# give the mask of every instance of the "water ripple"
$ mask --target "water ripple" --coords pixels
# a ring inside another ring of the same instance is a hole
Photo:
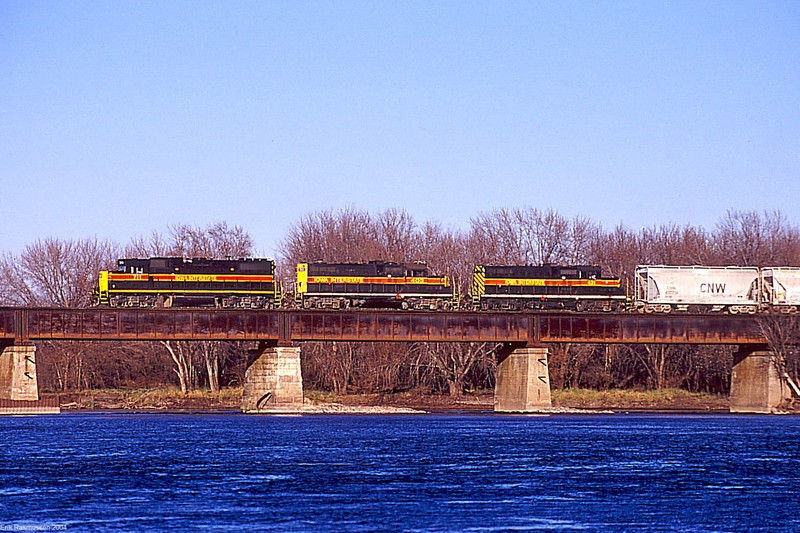
[[[251,417],[238,415],[78,415],[0,419],[0,525],[7,527],[62,523],[72,529],[164,530],[183,529],[294,531],[405,531],[434,532],[465,531],[685,531],[718,532],[800,530],[800,518],[793,503],[800,500],[800,420],[796,417],[680,416],[629,415],[525,417],[505,417],[488,415]]]

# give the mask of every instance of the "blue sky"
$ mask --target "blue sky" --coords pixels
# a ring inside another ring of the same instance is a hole
[[[0,251],[17,252],[38,238],[102,238],[121,242],[179,223],[204,225],[222,220],[248,229],[260,254],[272,256],[288,227],[306,212],[352,206],[371,211],[403,207],[419,221],[438,220],[447,227],[466,229],[475,213],[503,207],[551,207],[568,216],[585,215],[610,228],[619,223],[635,228],[672,222],[713,228],[727,209],[779,209],[795,224],[800,216],[800,2],[649,2],[289,1],[72,1],[2,0],[0,10]]]

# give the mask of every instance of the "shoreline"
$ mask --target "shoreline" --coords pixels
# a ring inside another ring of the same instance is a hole
[[[175,389],[96,390],[64,393],[42,393],[43,398],[58,398],[62,413],[96,412],[101,413],[240,413],[241,388],[230,388],[216,393],[197,391],[184,395]],[[721,414],[730,412],[728,397],[691,393],[679,390],[657,391],[619,391],[553,390],[553,407],[529,413],[496,413],[527,415],[572,414],[655,413],[688,414]],[[494,413],[494,392],[484,391],[456,398],[417,392],[385,393],[370,393],[339,395],[316,391],[307,391],[305,405],[300,409],[288,411],[265,411],[258,414],[401,414]]]
[[[732,414],[727,410],[706,410],[645,408],[631,409],[580,409],[559,407],[528,412],[495,412],[491,409],[477,410],[444,409],[436,410],[418,410],[385,406],[368,407],[346,406],[334,404],[324,404],[298,410],[287,410],[265,411],[257,413],[244,413],[237,409],[200,409],[184,408],[180,409],[158,408],[141,408],[125,409],[103,408],[63,409],[59,415],[102,414],[117,415],[140,415],[163,414],[186,415],[233,415],[256,416],[294,416],[317,415],[448,415],[461,416],[465,415],[528,416],[572,415],[611,415],[640,414],[665,415],[725,415]],[[790,412],[780,412],[775,414],[797,414]]]

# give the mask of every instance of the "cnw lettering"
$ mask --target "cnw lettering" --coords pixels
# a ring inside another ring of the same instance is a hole
[[[725,294],[726,283],[700,283],[700,293]]]

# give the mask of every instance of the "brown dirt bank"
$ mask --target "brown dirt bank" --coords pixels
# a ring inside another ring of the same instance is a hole
[[[217,393],[206,391],[197,391],[184,396],[176,389],[114,390],[94,390],[58,394],[62,411],[79,410],[193,411],[238,411],[242,392],[240,388],[229,388]],[[727,411],[729,406],[728,397],[694,393],[673,389],[658,391],[639,391],[619,390],[601,391],[568,389],[552,391],[554,409],[602,410],[683,411],[701,412]],[[485,391],[454,398],[415,391],[396,393],[371,393],[340,395],[316,391],[306,391],[306,404],[310,406],[338,405],[348,412],[360,407],[369,413],[373,407],[390,407],[428,411],[491,411],[493,407],[493,391]],[[45,393],[45,397],[54,395]]]

